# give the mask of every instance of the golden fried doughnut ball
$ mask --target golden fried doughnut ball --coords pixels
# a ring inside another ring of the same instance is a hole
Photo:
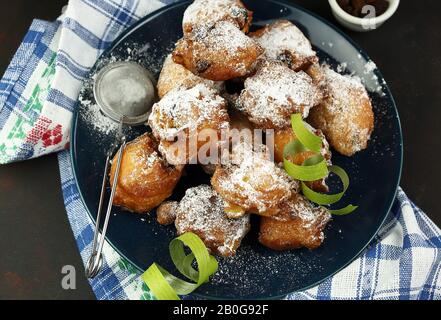
[[[270,59],[278,60],[285,63],[290,68],[295,71],[305,70],[309,66],[314,63],[319,62],[315,52],[312,48],[310,41],[305,36],[299,28],[289,21],[285,20],[280,20],[254,32],[250,33],[250,37],[256,40],[265,50],[265,56]]]
[[[179,40],[173,53],[173,60],[177,63],[182,65],[195,74],[206,79],[217,81],[221,81],[244,76],[249,73],[258,57],[262,54],[263,50],[255,41],[245,35],[235,26],[229,22],[222,21],[215,24],[212,28],[199,32],[192,36]]]
[[[201,83],[189,89],[182,86],[171,91],[160,101],[153,106],[151,114],[148,121],[154,135],[160,142],[159,149],[162,154],[166,156],[167,161],[174,164],[186,164],[197,160],[198,153],[202,147],[215,143],[218,144],[221,138],[221,131],[229,128],[229,118],[227,110],[227,102],[213,89],[208,87],[206,84]],[[213,133],[218,136],[211,137],[210,135],[205,141],[200,132]],[[189,144],[192,139],[197,139],[196,148]]]
[[[180,86],[184,86],[190,88],[196,85],[196,84],[203,83],[219,92],[223,91],[224,82],[207,80],[197,76],[183,67],[183,66],[174,62],[170,53],[165,60],[159,78],[157,85],[158,93],[159,98],[163,98],[168,92]]]
[[[171,195],[182,174],[182,167],[174,167],[169,165],[161,156],[158,151],[158,146],[156,141],[151,135],[147,133],[128,143],[123,153],[119,177],[113,204],[117,206],[123,207],[130,211],[138,213],[146,213],[160,204]],[[113,160],[110,175],[110,182],[113,186],[113,183],[119,151]]]
[[[274,250],[289,250],[304,247],[311,249],[315,249],[321,245],[324,239],[324,235],[323,231],[326,225],[329,221],[331,217],[328,211],[322,207],[313,207],[311,203],[302,196],[297,194],[287,201],[281,204],[281,211],[277,216],[271,217],[262,217],[260,225],[259,242],[265,246]]]
[[[224,212],[224,202],[220,196],[208,185],[202,185],[187,190],[183,198],[178,205],[175,226],[179,235],[188,232],[192,232],[199,236],[212,253],[227,257],[235,255],[236,251],[245,235],[247,234],[250,228],[250,220],[248,215],[237,219],[229,219]]]
[[[291,179],[284,170],[276,166],[274,162],[270,159],[268,150],[262,146],[262,149],[254,151],[251,145],[247,143],[239,143],[233,147],[231,162],[222,166],[218,166],[211,180],[212,186],[227,203],[227,207],[234,205],[240,207],[249,213],[253,213],[266,216],[271,216],[277,214],[279,210],[278,205],[279,203],[288,199],[298,190],[298,182]]]
[[[322,95],[320,91],[309,76],[302,71],[296,72],[290,69],[282,63],[274,61],[260,61],[256,73],[245,80],[245,88],[242,92],[237,102],[238,108],[247,115],[250,121],[260,128],[284,128],[290,125],[290,116],[294,113],[301,113],[304,118],[309,114],[309,110],[320,103]]]
[[[175,222],[177,211],[178,205],[178,201],[164,201],[156,210],[156,212],[157,222],[162,225],[169,225]]]
[[[254,143],[254,125],[248,120],[246,116],[241,113],[233,108],[234,109],[229,109],[230,123],[229,140],[229,144],[230,148],[235,145],[239,143],[246,143],[250,144]],[[228,217],[236,219],[245,215],[246,213],[245,209],[237,205],[231,203],[225,202],[225,211]],[[213,175],[217,167],[215,165],[209,175]]]
[[[327,96],[320,105],[311,110],[308,122],[315,127],[322,130],[330,144],[334,148],[343,155],[351,156],[357,152],[366,148],[374,127],[374,115],[370,99],[365,88],[359,79],[354,77],[341,75],[328,67],[324,67],[323,71],[326,78]]]
[[[198,31],[202,28],[210,28],[220,21],[227,21],[231,23],[243,32],[247,34],[252,21],[252,12],[247,9],[240,0],[195,0],[186,10],[184,13],[183,22],[183,31],[185,36],[187,36]]]

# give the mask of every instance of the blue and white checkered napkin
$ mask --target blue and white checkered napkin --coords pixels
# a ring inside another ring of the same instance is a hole
[[[145,15],[171,1],[145,0],[71,0],[66,10],[56,22],[34,21],[0,83],[0,163],[22,160],[58,151],[63,193],[67,212],[83,261],[89,256],[93,232],[93,224],[86,213],[75,184],[68,152],[62,150],[68,147],[69,132],[73,109],[84,77],[102,52],[123,30]],[[341,272],[316,287],[306,291],[290,294],[286,299],[441,299],[441,231],[423,212],[412,203],[400,189],[388,219],[378,236],[364,253]],[[100,276],[90,282],[98,299],[153,299],[145,284],[139,278],[139,273],[107,244],[104,248],[104,267]]]

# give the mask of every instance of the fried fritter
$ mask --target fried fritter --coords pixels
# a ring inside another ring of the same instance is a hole
[[[244,143],[239,143],[232,149],[232,160],[227,164],[218,166],[211,180],[213,187],[227,203],[227,207],[233,205],[240,207],[249,213],[253,213],[266,216],[276,215],[279,211],[278,204],[290,198],[298,189],[298,182],[293,180],[270,159],[268,150],[263,145],[261,150],[253,150],[252,144]]]
[[[344,155],[351,156],[357,152],[366,148],[369,139],[374,127],[374,115],[370,99],[365,88],[359,79],[354,77],[341,75],[328,67],[323,67],[323,71],[326,78],[327,97],[323,100],[321,104],[312,110],[307,121],[315,127],[323,131],[331,146]]]
[[[236,251],[244,237],[250,229],[250,220],[248,215],[237,219],[229,219],[224,212],[224,202],[220,196],[208,185],[202,185],[187,190],[184,197],[179,204],[175,224],[178,235],[188,232],[192,232],[199,236],[211,252],[223,256],[231,256],[235,255]]]
[[[324,239],[324,235],[323,231],[326,225],[329,221],[331,217],[328,211],[322,207],[313,207],[311,203],[302,196],[297,194],[293,196],[290,200],[281,204],[281,210],[279,215],[272,217],[262,217],[260,227],[259,240],[261,244],[274,250],[289,250],[304,247],[311,249],[315,249],[321,245]]]
[[[254,143],[254,125],[249,121],[245,115],[234,109],[229,109],[230,123],[230,127],[228,139],[229,139],[229,147],[231,148],[237,144],[243,143],[247,143],[251,144]],[[225,211],[228,217],[236,219],[245,215],[246,213],[245,209],[237,205],[230,203],[226,202],[225,207]],[[216,166],[214,166],[210,175],[213,175],[216,169]]]
[[[173,190],[181,176],[183,167],[181,166],[175,167],[168,164],[161,156],[158,151],[158,145],[154,138],[149,134],[144,134],[133,141],[127,144],[126,148],[123,153],[119,176],[115,196],[113,203],[114,205],[123,207],[133,212],[140,213],[145,213],[157,206],[171,195]],[[116,168],[116,160],[119,154],[119,151],[113,160],[110,175],[110,183],[113,184],[113,180]]]
[[[148,122],[154,135],[160,142],[159,149],[162,154],[166,156],[167,161],[173,164],[197,163],[198,158],[198,153],[201,147],[211,143],[216,144],[220,141],[222,129],[228,129],[229,125],[229,119],[227,109],[227,102],[213,89],[208,87],[204,84],[198,84],[192,88],[179,87],[171,91],[159,102],[154,105]],[[214,133],[218,136],[213,137],[209,137],[208,141],[204,140],[200,137],[201,132]],[[195,147],[190,143],[196,141]]]
[[[287,144],[297,139],[291,127],[287,127],[287,128],[279,130],[275,130],[274,139],[274,158],[276,163],[280,163],[284,161],[284,149]],[[331,160],[332,155],[329,149],[329,145],[321,130],[317,130],[308,125],[307,125],[312,133],[313,132],[318,136],[322,138],[323,142],[321,151],[321,155],[327,160],[328,165],[332,165]],[[288,156],[288,160],[297,165],[302,165],[304,161],[316,154],[311,151],[304,151],[292,156]],[[325,179],[314,181],[305,183],[311,188],[316,191],[321,192],[326,192],[329,190],[327,185]]]
[[[282,63],[274,61],[260,61],[256,74],[246,79],[245,83],[245,87],[240,96],[237,103],[239,109],[247,115],[250,121],[260,128],[284,128],[290,125],[290,115],[294,113],[301,113],[304,118],[308,116],[309,110],[321,101],[321,93],[307,74],[302,71],[296,72],[290,69]]]
[[[211,28],[206,30],[202,30],[196,34],[179,40],[173,53],[173,60],[177,63],[182,65],[195,74],[206,79],[217,81],[221,81],[244,76],[248,74],[258,57],[262,54],[263,50],[255,41],[245,35],[235,26],[229,22],[222,21],[217,23]]]
[[[199,31],[202,27],[206,29],[213,27],[218,21],[227,21],[231,23],[243,32],[247,34],[252,21],[252,12],[247,9],[240,0],[195,0],[185,11],[183,19],[183,31],[185,36],[188,36]]]
[[[295,71],[304,70],[312,64],[318,62],[316,54],[312,48],[310,41],[306,38],[302,31],[289,21],[285,20],[280,20],[272,24],[266,26],[254,32],[250,33],[250,37],[256,40],[265,50],[266,57],[284,62],[290,68]]]
[[[169,225],[175,222],[177,211],[178,205],[178,201],[164,201],[156,210],[156,214],[158,223],[162,225]]]
[[[183,86],[190,88],[196,85],[196,84],[203,83],[219,92],[223,91],[224,84],[223,82],[204,79],[195,75],[181,65],[174,62],[170,53],[165,60],[161,71],[157,85],[158,93],[159,98],[163,98],[168,92],[178,87]]]

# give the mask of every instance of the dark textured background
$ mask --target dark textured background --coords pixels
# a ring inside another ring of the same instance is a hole
[[[405,150],[403,175],[401,184],[407,193],[437,224],[441,226],[441,215],[437,203],[440,192],[441,171],[437,161],[441,154],[438,129],[441,116],[441,20],[439,16],[441,2],[436,0],[414,1],[403,1],[393,18],[377,30],[367,33],[346,32],[366,50],[382,72],[389,85],[397,103],[403,128]],[[39,159],[0,167],[0,299],[94,299],[93,294],[83,274],[83,268],[63,205],[56,155],[51,155]],[[67,0],[16,0],[12,1],[0,0],[3,8],[0,12],[0,75],[5,70],[33,18],[52,20],[59,15]],[[335,23],[326,0],[304,0],[295,2]],[[65,265],[75,265],[77,272],[77,290],[63,290],[61,286],[61,268]]]

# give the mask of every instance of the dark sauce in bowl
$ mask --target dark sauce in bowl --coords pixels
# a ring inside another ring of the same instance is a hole
[[[365,6],[372,6],[375,10],[375,16],[377,17],[381,15],[386,12],[389,7],[389,2],[385,0],[337,0],[337,2],[342,9],[346,12],[354,16],[362,18],[373,12]],[[366,7],[365,11],[362,9]]]

